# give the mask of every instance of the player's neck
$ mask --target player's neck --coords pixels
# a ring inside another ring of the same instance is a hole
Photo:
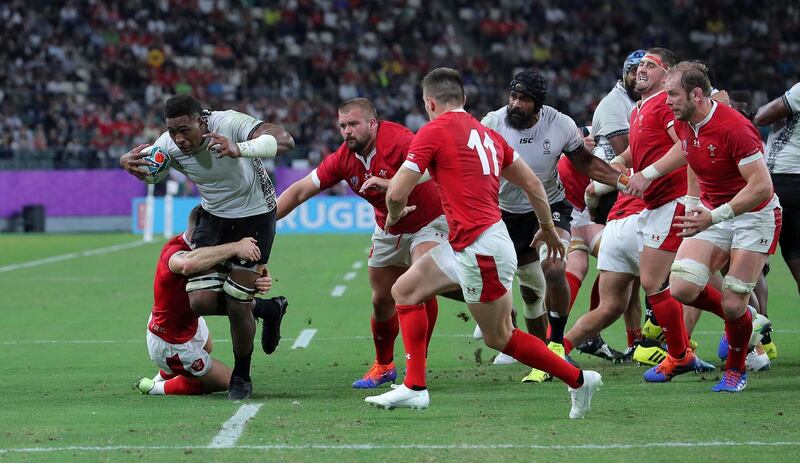
[[[700,103],[696,107],[696,109],[689,122],[694,126],[696,126],[703,122],[708,116],[711,111],[713,107],[713,103],[710,98],[703,98]]]
[[[463,106],[457,105],[447,105],[449,106],[444,106],[440,108],[442,109],[437,109],[437,111],[434,111],[434,119],[439,117],[440,116],[449,112],[458,111],[464,111],[464,110]]]
[[[641,100],[644,101],[653,96],[663,91],[664,87],[660,87],[654,88],[646,93],[641,94]]]
[[[360,156],[365,159],[375,150],[376,143],[376,139],[374,138],[366,145],[365,145],[362,151],[356,151],[356,154]]]

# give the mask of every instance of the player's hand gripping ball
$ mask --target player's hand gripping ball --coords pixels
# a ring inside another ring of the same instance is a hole
[[[155,184],[160,182],[166,178],[169,172],[171,162],[171,158],[167,151],[160,147],[154,146],[144,148],[140,153],[147,153],[142,159],[148,162],[148,165],[141,167],[147,174],[144,180],[147,183]]]

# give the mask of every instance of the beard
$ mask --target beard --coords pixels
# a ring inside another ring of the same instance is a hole
[[[505,117],[507,125],[517,130],[524,130],[530,128],[533,124],[533,120],[535,115],[535,111],[527,112],[515,109],[508,109]]]
[[[355,152],[363,154],[362,152],[366,145],[366,143],[361,141],[354,137],[345,140],[347,147],[351,150]]]
[[[626,92],[629,98],[633,101],[637,101],[640,99],[641,95],[636,91],[634,82],[631,86],[626,83],[625,82],[624,87]]]

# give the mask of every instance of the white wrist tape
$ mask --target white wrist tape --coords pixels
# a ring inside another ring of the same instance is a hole
[[[684,198],[684,202],[685,210],[690,211],[700,208],[700,198],[698,197],[686,195]]]
[[[615,156],[609,163],[610,164],[616,163],[621,164],[624,166],[626,166],[626,162],[624,157],[619,155]]]
[[[624,174],[620,174],[617,180],[616,189],[625,193],[628,189],[629,178],[628,176]]]
[[[713,224],[717,224],[724,221],[732,219],[735,217],[734,212],[729,204],[725,203],[710,212]]]
[[[599,197],[617,190],[614,186],[609,185],[599,182],[595,180],[591,180],[594,187],[595,195]]]
[[[254,139],[238,143],[237,143],[242,157],[253,158],[274,158],[277,153],[277,141],[274,136],[267,134],[263,134]]]
[[[653,180],[660,177],[661,173],[656,169],[654,165],[651,164],[641,171],[642,174],[645,178],[649,180]]]

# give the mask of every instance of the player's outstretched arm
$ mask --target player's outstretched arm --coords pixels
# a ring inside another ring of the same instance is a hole
[[[220,245],[200,248],[187,252],[179,252],[172,255],[169,261],[169,268],[174,273],[185,275],[191,275],[208,269],[230,258],[235,257],[250,261],[258,261],[261,255],[256,240],[250,236],[239,241]]]
[[[279,220],[287,215],[297,207],[312,197],[318,194],[321,190],[317,187],[312,178],[312,173],[302,179],[294,183],[277,198],[277,219]]]
[[[628,186],[626,193],[637,196],[642,196],[642,194],[650,185],[652,181],[674,171],[687,163],[686,159],[682,151],[681,143],[678,141],[657,161],[639,172],[634,173],[629,179]]]
[[[120,166],[130,174],[143,181],[147,173],[139,167],[144,167],[148,165],[148,162],[142,159],[148,153],[142,153],[141,150],[150,145],[144,144],[140,144],[120,157]]]
[[[622,174],[608,164],[608,163],[593,155],[584,144],[577,151],[565,154],[574,165],[578,171],[601,183],[617,187],[619,178]]]
[[[264,122],[255,130],[250,139],[253,140],[265,134],[274,137],[277,143],[277,154],[281,155],[295,148],[295,141],[289,132],[279,125]]]
[[[788,107],[783,95],[758,108],[757,112],[753,120],[754,124],[760,126],[768,125],[788,117],[792,114],[792,110]]]

